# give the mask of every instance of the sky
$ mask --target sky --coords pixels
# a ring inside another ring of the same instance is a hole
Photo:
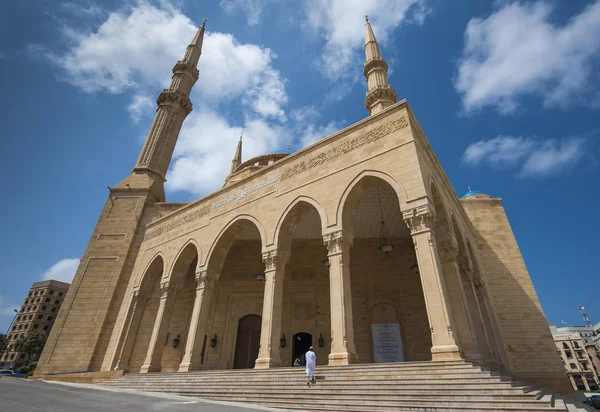
[[[35,0],[26,2],[3,2],[0,14],[0,84],[5,96],[0,102],[0,174],[4,179],[0,209],[0,331],[6,330],[32,283],[49,278],[70,282],[108,195],[107,186],[114,186],[131,172],[153,118],[158,94],[170,81],[171,69],[184,52],[204,17],[208,17],[199,78],[190,97],[195,107],[184,123],[167,176],[167,201],[191,201],[222,186],[241,131],[244,135],[244,159],[262,154],[297,150],[368,116],[364,106],[364,14],[368,14],[389,70],[389,80],[401,99],[407,99],[459,197],[470,187],[501,198],[549,323],[584,324],[576,307],[584,305],[593,323],[600,321],[598,290],[599,176],[600,95],[600,0],[547,1],[417,0],[225,0],[92,1]]]

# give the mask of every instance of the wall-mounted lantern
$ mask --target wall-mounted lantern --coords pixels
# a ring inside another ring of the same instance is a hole
[[[324,339],[322,335],[321,333],[318,339],[318,345],[321,349],[324,345]]]
[[[256,279],[261,282],[265,280],[265,274],[263,273],[259,273],[256,275]]]
[[[180,336],[179,333],[173,341],[173,348],[177,348],[179,346],[180,340]]]
[[[322,264],[329,268],[330,266],[330,262],[328,258],[326,258],[322,260]]]
[[[211,348],[212,348],[216,347],[217,343],[217,337],[216,333],[212,339],[211,338],[211,342],[210,344]]]
[[[285,335],[282,335],[281,339],[280,340],[280,344],[281,348],[284,348],[286,345],[286,340]]]
[[[411,266],[410,269],[412,271],[416,274],[417,274],[421,273],[419,272],[419,268],[418,264],[415,264]]]

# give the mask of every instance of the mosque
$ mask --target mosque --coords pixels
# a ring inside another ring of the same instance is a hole
[[[366,22],[364,75],[368,86],[364,103],[369,116],[292,154],[267,154],[242,161],[242,140],[238,143],[224,187],[193,202],[166,202],[164,190],[165,178],[182,123],[193,107],[188,94],[201,75],[196,67],[201,56],[205,21],[173,69],[172,84],[158,95],[156,115],[132,173],[111,189],[37,367],[36,376],[90,372],[146,373],[225,369],[289,367],[310,346],[314,346],[320,365],[465,359],[498,367],[521,378],[558,390],[568,384],[541,306],[500,199],[472,191],[458,198],[407,101],[401,100],[388,82],[387,67],[370,24]]]

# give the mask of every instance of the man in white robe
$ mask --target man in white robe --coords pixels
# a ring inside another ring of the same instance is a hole
[[[313,350],[313,347],[311,346],[308,351],[305,355],[306,367],[307,381],[307,385],[310,386],[311,379],[314,383],[315,379],[314,375],[314,371],[316,364],[316,355]]]

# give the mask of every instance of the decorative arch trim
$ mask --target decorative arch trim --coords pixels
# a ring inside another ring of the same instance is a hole
[[[198,263],[201,258],[201,248],[198,242],[194,239],[190,237],[182,246],[177,253],[175,258],[170,264],[168,273],[163,275],[163,279],[171,278],[172,273],[182,254],[188,247],[190,245],[195,245],[196,253],[198,257]]]
[[[235,217],[228,222],[218,234],[215,238],[210,247],[202,264],[200,264],[200,258],[197,266],[202,267],[207,267],[207,268],[216,246],[223,236],[233,225],[242,220],[248,221],[254,224],[258,231],[261,239],[261,249],[263,252],[266,248],[266,232],[263,226],[258,219],[251,215],[246,214],[242,214]]]
[[[387,173],[375,170],[365,170],[361,172],[347,185],[337,206],[336,215],[336,225],[341,225],[342,221],[343,210],[349,196],[353,189],[360,183],[362,179],[369,177],[377,178],[383,180],[391,186],[397,195],[399,202],[400,211],[403,212],[410,209],[407,203],[408,197],[405,189],[401,183],[389,174]]]
[[[157,251],[152,257],[145,266],[141,276],[137,279],[134,285],[133,290],[141,288],[143,283],[147,276],[151,267],[159,257],[162,261],[162,276],[164,276],[166,269],[166,259],[162,251]]]
[[[306,203],[314,207],[317,211],[319,215],[321,223],[321,233],[325,234],[328,223],[328,219],[327,214],[325,210],[320,203],[311,197],[301,195],[295,198],[286,208],[279,218],[273,235],[273,240],[271,244],[279,245],[280,236],[280,232],[283,225],[290,212],[294,209],[294,207],[302,202]]]

